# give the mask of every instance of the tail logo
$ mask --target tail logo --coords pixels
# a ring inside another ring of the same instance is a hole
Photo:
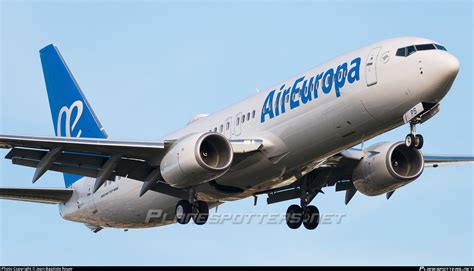
[[[57,136],[60,136],[71,137],[74,130],[83,112],[83,105],[82,101],[78,100],[74,102],[73,102],[70,107],[64,106],[60,109],[57,120]],[[62,135],[61,123],[62,125],[63,114],[65,117],[65,127],[64,131],[65,133],[66,134]],[[73,114],[74,109],[78,110],[77,111],[74,119],[71,125],[71,122],[72,112]],[[75,136],[76,137],[80,137],[82,132],[80,128],[79,130]]]

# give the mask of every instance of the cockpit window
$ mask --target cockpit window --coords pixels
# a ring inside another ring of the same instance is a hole
[[[406,47],[402,47],[404,48],[399,48],[396,52],[396,56],[406,56]]]
[[[417,45],[413,45],[401,48],[399,48],[396,52],[396,56],[399,56],[406,57],[418,51],[429,50],[440,50],[447,51],[445,47],[437,44],[421,44]]]
[[[436,49],[434,45],[435,44],[423,44],[421,45],[417,45],[415,46],[417,51],[428,50],[434,50]]]
[[[405,47],[407,48],[407,52],[406,56],[408,56],[416,52],[415,46],[412,45],[412,46]]]
[[[434,45],[438,48],[437,49],[441,50],[446,51],[447,51],[447,50],[444,46],[437,44]]]

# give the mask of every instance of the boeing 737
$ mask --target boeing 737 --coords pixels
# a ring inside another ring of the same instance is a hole
[[[301,203],[289,206],[286,215],[286,224],[293,230],[303,225],[306,229],[315,229],[319,223],[319,209],[310,203],[325,188],[334,186],[336,191],[344,191],[347,205],[357,191],[367,196],[386,195],[387,199],[398,189],[420,177],[425,167],[474,162],[474,156],[422,155],[423,136],[416,133],[416,126],[427,121],[439,112],[441,101],[451,88],[460,68],[460,63],[443,45],[430,39],[414,37],[401,37],[378,42],[343,55],[271,87],[216,113],[195,115],[184,127],[158,140],[144,141],[114,140],[109,138],[55,45],[48,45],[39,51],[56,136],[0,135],[0,147],[10,149],[5,158],[14,164],[35,168],[33,184],[48,170],[64,173],[65,188],[0,188],[0,198],[54,204],[58,204],[60,214],[64,219],[82,223],[95,232],[107,227],[118,228],[140,228],[160,226],[175,223],[186,224],[192,220],[199,225],[206,224],[210,209],[223,203],[253,196],[267,195],[267,204],[297,199]],[[357,150],[355,146],[402,125],[409,127],[406,138],[392,142],[382,142]]]

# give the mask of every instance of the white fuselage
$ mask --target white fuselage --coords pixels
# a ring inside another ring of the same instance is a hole
[[[435,44],[432,40],[413,37],[407,37],[382,41],[341,56],[315,68],[266,89],[255,95],[213,114],[195,119],[185,127],[165,137],[164,139],[177,139],[192,133],[212,131],[220,132],[230,139],[258,138],[263,140],[264,148],[231,168],[226,174],[215,181],[220,185],[242,189],[242,193],[227,193],[208,184],[204,184],[196,188],[200,199],[211,202],[235,200],[247,197],[254,193],[290,183],[316,167],[319,162],[341,151],[403,124],[403,114],[420,102],[435,104],[441,100],[451,87],[459,66],[457,59],[448,52],[441,50],[418,51],[407,57],[394,55],[398,48],[418,44]],[[60,206],[61,215],[66,219],[96,226],[125,228],[158,226],[173,222],[175,205],[179,199],[151,191],[139,198],[142,182],[121,177],[102,186],[96,193],[92,193],[95,179],[83,178],[71,186],[75,190],[72,198],[65,204]],[[149,220],[150,216],[155,217],[155,211],[167,216]]]

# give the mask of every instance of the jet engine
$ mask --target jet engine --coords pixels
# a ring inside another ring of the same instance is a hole
[[[163,157],[160,164],[160,169],[162,177],[169,185],[179,188],[183,188],[207,182],[217,178],[225,174],[230,167],[233,160],[233,150],[229,141],[221,134],[212,132],[204,133],[192,134],[178,140]]]
[[[378,195],[392,191],[413,181],[422,174],[424,167],[424,161],[423,156],[419,150],[409,148],[402,142],[391,143],[389,142],[383,142],[369,147],[365,150],[366,155],[359,163],[354,170],[352,176],[353,183],[357,190],[363,194],[370,196]]]

